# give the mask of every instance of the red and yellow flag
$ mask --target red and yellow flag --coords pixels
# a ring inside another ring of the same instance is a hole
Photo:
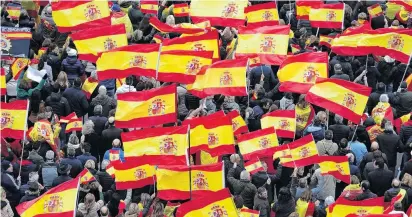
[[[7,5],[6,8],[7,13],[8,11],[9,17],[12,20],[19,20],[21,12],[22,7],[16,4],[17,5]]]
[[[381,128],[381,125],[379,125],[375,124],[375,125],[370,126],[366,128],[367,131],[369,136],[370,142],[372,142],[376,141],[376,137],[381,134],[383,133],[384,129]]]
[[[11,67],[10,67],[13,77],[13,79],[17,81],[19,77],[21,72],[29,65],[30,61],[28,58],[16,58],[11,65]]]
[[[350,31],[337,36],[333,39],[331,48],[333,52],[339,55],[353,55],[357,56],[368,55],[370,51],[360,50],[357,49],[358,45],[358,43],[361,39],[368,31],[368,27],[364,25],[362,26],[357,28]]]
[[[249,132],[248,128],[243,118],[240,116],[239,111],[235,110],[234,110],[225,115],[231,118],[233,131],[235,136],[240,134],[247,133]]]
[[[86,184],[96,180],[94,176],[90,172],[87,168],[84,168],[82,172],[78,174],[77,178],[81,179],[80,180],[81,185],[82,184]]]
[[[70,113],[69,115],[62,117],[64,116],[60,117],[60,118],[59,122],[62,123],[67,123],[65,124],[69,123],[70,120],[74,118],[78,118],[77,117],[75,112]]]
[[[278,25],[279,23],[279,16],[277,6],[275,1],[271,2],[249,6],[244,9],[244,12],[246,16],[247,20],[247,26],[259,26]]]
[[[2,68],[0,70],[0,95],[2,95],[2,96],[7,94],[6,81],[6,75],[5,70],[6,69]]]
[[[315,205],[314,203],[310,201],[308,202],[301,199],[298,199],[296,203],[296,211],[299,215],[299,217],[306,217],[313,216],[315,209]]]
[[[209,193],[204,195],[200,195],[196,199],[182,204],[177,211],[176,217],[188,217],[211,216],[238,216],[238,212],[236,208],[230,193],[228,189],[226,188],[219,191],[213,193]]]
[[[286,145],[281,145],[273,148],[273,160],[280,158],[281,160],[285,158],[290,158],[292,157],[288,145],[284,144]]]
[[[313,164],[314,160],[316,160],[318,156],[318,152],[316,144],[313,138],[312,134],[305,136],[300,139],[294,141],[294,142],[287,144],[288,147],[290,151],[290,158],[287,157],[281,158],[281,162],[282,166],[289,167],[299,167],[306,166],[312,164]]]
[[[91,96],[98,85],[99,84],[98,81],[91,77],[87,78],[89,79],[86,79],[82,86],[82,90],[85,94],[88,100]]]
[[[114,164],[117,162],[110,162],[106,167],[106,171],[111,177],[115,178],[115,171]]]
[[[77,199],[80,179],[79,178],[75,178],[59,185],[51,189],[45,193],[33,200],[19,204],[16,208],[17,211],[21,217],[51,217],[55,216],[64,217],[73,217],[76,212]]]
[[[212,65],[213,52],[209,51],[166,51],[161,53],[158,68],[157,80],[165,82],[177,82],[185,84],[194,82],[197,74],[203,66]]]
[[[377,17],[383,14],[382,8],[381,8],[380,4],[375,4],[367,8],[368,14],[369,12],[370,19],[375,18],[373,17]]]
[[[309,14],[309,20],[312,27],[319,28],[330,28],[343,29],[344,12],[345,8],[345,4],[343,3],[338,3],[334,4],[324,4],[311,6],[311,8]]]
[[[159,9],[158,2],[159,1],[145,0],[141,0],[140,3],[140,9],[142,13],[149,14],[153,14],[157,15],[158,9]]]
[[[289,36],[290,26],[255,26],[253,27],[239,27],[238,40],[238,44],[236,50],[236,58],[243,57],[255,57],[258,55],[262,64],[276,65],[280,65],[286,57],[288,48],[289,40]]]
[[[115,121],[116,127],[123,128],[150,127],[157,125],[176,122],[177,120],[177,102],[176,85],[172,85],[164,87],[144,91],[123,93],[117,95],[117,107],[115,117],[116,123]]]
[[[302,107],[298,105],[295,106],[296,122],[296,130],[299,131],[303,131],[312,121],[315,115],[315,112],[313,107],[308,103],[307,103],[306,107]]]
[[[264,171],[264,169],[262,163],[259,159],[253,159],[255,160],[250,160],[248,161],[244,164],[245,170],[249,172],[252,175],[260,171]]]
[[[151,163],[155,163],[148,159],[140,159],[138,160],[128,159],[127,162],[122,162],[118,161],[113,163],[113,165],[115,172],[115,182],[117,190],[123,190],[137,188],[141,188],[148,185],[153,185],[155,181],[155,166]]]
[[[322,45],[327,47],[330,48],[331,48],[333,39],[337,36],[332,36],[320,35],[319,44],[321,47]]]
[[[402,7],[401,8],[395,15],[397,20],[400,20],[398,21],[404,24],[408,24],[407,23],[409,17],[409,14],[412,12],[404,9],[406,8]]]
[[[98,80],[104,80],[114,78],[125,78],[131,75],[141,76],[156,77],[156,72],[158,65],[160,50],[160,44],[136,44],[132,45],[126,46],[106,52],[102,53],[96,63],[97,67]],[[111,63],[116,62],[116,65]]]
[[[174,4],[173,7],[173,13],[174,17],[185,17],[189,16],[189,5],[186,3],[181,3],[179,4]]]
[[[394,122],[394,117],[392,108],[390,104],[386,102],[379,102],[374,108],[371,113],[371,116],[374,120],[376,124],[380,125],[382,121],[384,118],[388,120],[392,123]]]
[[[271,112],[264,115],[261,119],[261,125],[262,129],[266,128],[273,127],[276,129],[276,133],[279,137],[286,138],[294,138],[295,136],[296,126],[296,122],[295,111],[293,110],[278,110]]]
[[[254,158],[258,158],[263,156],[267,156],[271,149],[279,145],[277,135],[274,127],[270,127],[264,129],[252,132],[247,134],[239,135],[237,138],[237,144],[242,155],[245,160],[249,160]]]
[[[110,12],[107,0],[87,0],[83,1],[62,1],[52,2],[52,7],[53,11],[52,15],[57,27],[58,27],[59,32],[72,32],[85,29],[111,25]]]
[[[321,175],[327,174],[331,175],[340,180],[350,185],[351,181],[349,163],[348,157],[346,156],[318,156],[318,158],[314,161],[319,164],[321,171]]]
[[[347,216],[351,214],[356,214],[357,216],[361,215],[376,214],[381,214],[383,213],[384,205],[384,197],[372,198],[373,199],[362,200],[362,203],[359,203],[359,201],[350,201],[346,199],[343,197],[339,197],[334,204],[333,204],[327,208],[329,213],[328,216],[333,217],[338,217]]]
[[[248,209],[246,208],[242,208],[240,211],[240,216],[238,217],[259,217],[259,211],[255,210]]]
[[[343,117],[357,124],[359,123],[362,116],[371,91],[370,87],[339,79],[318,79],[315,85],[313,85],[306,96],[306,101],[315,105],[322,107],[342,116]]]
[[[82,122],[82,118],[79,118],[77,117],[75,112],[72,112],[72,113],[65,117],[62,117],[62,121],[61,119],[60,122],[66,122],[67,124],[65,129],[65,133],[69,133],[75,131],[81,131],[82,129],[83,124]]]
[[[87,29],[76,32],[71,34],[71,37],[75,45],[78,52],[79,59],[94,62],[98,59],[98,54],[105,51],[113,50],[113,49],[128,45],[125,26],[124,24],[119,24],[121,25],[116,25],[100,27]],[[111,63],[116,60],[111,59],[110,62]],[[116,64],[110,64],[113,65],[118,65]]]
[[[401,117],[395,120],[394,121],[394,125],[396,128],[398,132],[399,134],[400,132],[401,126],[405,124],[407,121],[408,123],[412,114],[412,111],[411,113],[404,115]],[[410,124],[412,125],[412,120]]]
[[[40,60],[41,57],[46,53],[48,48],[47,47],[43,47],[38,50],[38,54],[36,54],[38,55],[34,54],[34,59],[39,60]]]
[[[317,7],[321,5],[322,4],[321,1],[316,1],[300,0],[296,0],[296,19],[301,20],[309,20],[309,12],[310,14],[311,7]]]
[[[154,35],[152,40],[156,42],[158,44],[162,43],[164,39],[160,34],[156,34]]]
[[[394,208],[395,203],[400,202],[404,199],[407,194],[406,190],[401,188],[397,195],[391,199],[390,203],[388,204],[390,205],[384,208],[384,212],[382,213],[387,214],[388,214],[395,209]],[[404,216],[399,216],[402,217]]]
[[[248,2],[247,0],[239,0],[235,1],[229,0],[211,1],[207,0],[192,0],[190,4],[190,17],[193,23],[197,23],[209,20],[212,26],[225,26],[237,28],[239,26],[244,25],[246,16],[245,18],[244,10],[247,6]]]
[[[278,91],[285,92],[291,92],[303,94],[306,94],[309,90],[315,83],[318,77],[324,78],[328,78],[328,53],[324,52],[313,52],[309,53],[304,53],[287,57],[285,61],[280,65],[278,73],[278,77],[281,84]]]
[[[37,141],[46,141],[55,152],[57,148],[56,145],[55,138],[53,130],[51,123],[47,120],[40,120],[35,123],[33,127],[29,129],[27,133],[31,140],[36,142]]]
[[[163,33],[170,33],[170,32],[186,34],[191,34],[202,33],[206,31],[205,29],[198,26],[194,24],[187,23],[174,25],[175,26],[171,26],[162,22],[157,18],[155,17],[151,17],[149,21],[152,26],[156,29]]]
[[[141,159],[143,155],[149,157],[154,162],[165,165],[173,164],[180,165],[187,165],[187,157],[186,153],[189,146],[188,135],[189,130],[188,126],[180,126],[178,127],[150,128],[123,133],[121,135],[124,151],[124,155],[126,159]]]
[[[1,134],[4,137],[8,137],[16,139],[20,139],[24,138],[24,132],[26,129],[26,123],[28,115],[28,110],[29,104],[27,100],[17,100],[12,102],[8,103],[1,102],[1,121],[2,119],[1,128]]]
[[[398,5],[399,5],[403,6],[406,10],[411,11],[412,11],[412,2],[408,0],[389,0],[389,2],[394,3]]]

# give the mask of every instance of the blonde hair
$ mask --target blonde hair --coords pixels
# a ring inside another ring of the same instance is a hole
[[[69,85],[67,74],[63,71],[61,71],[58,75],[55,83],[59,84],[61,87],[62,88],[67,88]]]
[[[90,169],[95,169],[95,162],[92,160],[87,160],[84,166],[85,168]]]
[[[402,184],[406,185],[410,187],[412,187],[412,176],[410,175],[411,174],[405,173],[402,179]]]

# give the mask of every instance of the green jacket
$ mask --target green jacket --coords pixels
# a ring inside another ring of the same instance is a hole
[[[21,80],[23,79],[25,72],[24,73],[22,72],[19,76],[19,77],[17,81],[17,99],[27,99],[31,96],[33,91],[36,90],[41,90],[44,85],[46,80],[44,79],[42,79],[38,85],[34,88],[27,90],[26,90],[19,88]]]

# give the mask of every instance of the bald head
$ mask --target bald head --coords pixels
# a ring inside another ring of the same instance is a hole
[[[248,171],[244,170],[243,170],[240,175],[240,179],[243,180],[250,180],[250,175]]]
[[[118,139],[114,139],[112,143],[112,146],[118,148],[120,147],[120,140]]]
[[[371,146],[371,150],[374,151],[379,149],[379,144],[375,141],[373,142],[372,142]]]
[[[105,206],[103,206],[100,210],[101,216],[108,216],[108,208]]]

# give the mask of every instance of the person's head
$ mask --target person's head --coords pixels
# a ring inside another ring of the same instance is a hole
[[[140,212],[140,211],[139,207],[137,203],[131,203],[129,206],[128,210],[127,210],[126,214],[130,216],[130,215],[134,215],[137,216]]]
[[[243,170],[240,174],[240,179],[243,180],[250,180],[250,174],[247,170]]]
[[[368,180],[363,180],[361,183],[361,187],[362,191],[368,191],[366,190],[370,189],[370,184]]]
[[[398,201],[394,203],[394,210],[397,211],[402,211],[403,213],[403,209],[402,202],[400,201]]]
[[[267,199],[268,196],[267,191],[265,187],[259,187],[257,190],[257,195],[258,197],[263,199]]]
[[[384,159],[383,158],[382,153],[380,150],[375,150],[375,152],[374,150],[372,154],[373,156],[373,160],[375,161],[380,158]]]
[[[87,194],[86,195],[84,200],[84,204],[87,210],[91,208],[94,204],[95,202],[95,198],[94,194],[90,193],[89,193]]]
[[[11,163],[9,163],[11,162],[7,160],[3,160],[1,163],[2,169],[3,171],[12,172],[13,172],[13,167]]]
[[[121,143],[119,139],[114,139],[112,143],[112,147],[115,148],[120,148],[121,147]]]
[[[342,66],[339,64],[335,64],[334,66],[334,70],[335,74],[342,74],[343,73],[342,70]]]
[[[59,167],[57,171],[60,175],[69,175],[71,169],[71,165],[69,164],[64,163],[60,163],[59,166]]]
[[[81,79],[78,77],[76,77],[73,83],[73,86],[77,88],[80,88],[82,83]]]
[[[88,135],[93,133],[94,131],[94,125],[93,121],[90,120],[86,121],[83,125],[82,130],[82,134],[84,135]]]
[[[34,182],[38,182],[39,178],[39,176],[38,172],[30,172],[29,175],[29,181]]]
[[[20,81],[19,88],[22,89],[23,89],[27,91],[27,90],[31,89],[31,82],[29,80],[21,79]]]
[[[22,160],[23,158],[23,160],[27,160],[29,156],[29,154],[30,154],[28,150],[23,150]]]
[[[351,184],[360,184],[360,182],[359,178],[355,175],[351,175]]]
[[[0,186],[0,194],[1,200],[6,200],[6,191],[2,188],[4,187]]]
[[[393,126],[391,122],[389,121],[387,121],[385,125],[385,131],[389,131],[393,132]]]
[[[90,159],[91,160],[87,160],[84,166],[85,168],[90,169],[95,169],[95,161]]]
[[[339,147],[342,149],[347,149],[348,147],[348,139],[344,138],[342,138],[339,143]]]
[[[151,196],[150,195],[146,193],[142,193],[141,196],[141,200],[140,200],[143,206],[146,206],[144,205],[149,204],[151,200]]]
[[[335,123],[338,124],[342,124],[343,122],[343,117],[337,114],[335,114],[334,119]]]
[[[243,208],[244,201],[243,200],[242,196],[238,195],[237,195],[235,196],[234,197],[234,202],[237,209]]]
[[[68,79],[67,75],[64,71],[60,71],[60,72],[57,77],[55,84],[58,84],[59,85],[59,89],[64,89],[68,87],[69,83],[68,84]]]
[[[98,90],[98,94],[101,95],[106,95],[107,94],[107,90],[105,86],[101,85]]]
[[[399,188],[401,183],[399,179],[395,178],[392,180],[392,187],[395,188]]]
[[[34,142],[32,146],[32,148],[34,151],[38,151],[40,149],[42,142],[40,141],[36,141],[38,142]]]
[[[398,27],[399,25],[399,21],[397,20],[393,20],[392,24],[390,25],[393,26]]]
[[[326,124],[327,120],[327,115],[325,111],[319,111],[316,116],[319,117],[320,120],[322,124]]]
[[[105,170],[110,163],[110,161],[108,160],[103,160],[101,163],[101,169]]]
[[[45,114],[47,119],[50,119],[52,117],[53,111],[52,107],[50,106],[46,106],[45,109]]]
[[[101,217],[107,217],[109,215],[109,211],[107,207],[105,206],[103,206],[100,210]]]
[[[297,105],[301,108],[304,108],[308,106],[308,101],[307,103],[305,99],[306,95],[305,94],[301,94],[299,97]]]
[[[94,115],[98,115],[96,116],[102,115],[103,110],[102,105],[98,104],[100,105],[96,105],[93,110]]]
[[[114,126],[114,124],[115,118],[112,116],[108,118],[108,122],[110,126]]]
[[[261,106],[262,110],[266,113],[269,109],[273,103],[274,102],[270,99],[265,98],[261,100]]]
[[[289,201],[292,197],[291,193],[289,188],[285,187],[283,187],[279,190],[279,194],[278,199],[280,202],[285,202]]]
[[[69,142],[68,140],[69,146],[72,145],[77,145],[79,144],[79,140],[75,132],[73,132],[69,137]]]
[[[54,151],[50,150],[49,149],[46,153],[45,157],[46,159],[46,161],[54,161],[54,155],[55,155]]]
[[[81,145],[81,149],[83,153],[90,153],[91,147],[90,143],[86,142],[85,142]]]
[[[374,151],[379,150],[379,146],[378,142],[375,141],[371,143],[371,151]]]
[[[235,163],[239,164],[241,159],[240,160],[240,156],[237,154],[232,154],[230,157],[230,161],[233,163]]]
[[[384,94],[380,95],[380,99],[379,97],[380,102],[384,103],[388,103],[389,102],[389,98],[387,94]]]
[[[367,16],[366,13],[362,12],[358,14],[358,20],[363,20],[363,21],[367,20]]]
[[[307,179],[303,178],[299,179],[299,181],[298,186],[301,188],[306,188],[307,186]]]
[[[377,90],[381,92],[382,92],[383,90],[384,92],[386,87],[384,83],[380,82],[377,84]]]
[[[325,133],[325,139],[328,140],[332,140],[333,138],[333,131],[329,130],[328,129]]]
[[[67,155],[70,157],[74,157],[76,152],[75,150],[76,149],[72,147],[68,147],[67,150]]]
[[[312,200],[312,191],[308,189],[306,190],[301,194],[300,198],[302,201],[309,202]]]
[[[313,125],[316,126],[321,126],[321,122],[322,123],[319,117],[317,116],[315,116],[313,121]]]
[[[175,19],[173,15],[168,15],[166,18],[166,24],[170,25],[171,26],[175,25]]]
[[[77,55],[77,50],[73,49],[74,48],[69,48],[67,51],[67,55],[70,57],[76,57]]]
[[[43,10],[45,10],[45,14],[48,16],[52,16],[52,7],[50,6],[45,6],[47,7]]]
[[[376,168],[383,169],[384,169],[384,165],[385,165],[383,158],[379,158],[377,159],[376,159],[374,164]]]

